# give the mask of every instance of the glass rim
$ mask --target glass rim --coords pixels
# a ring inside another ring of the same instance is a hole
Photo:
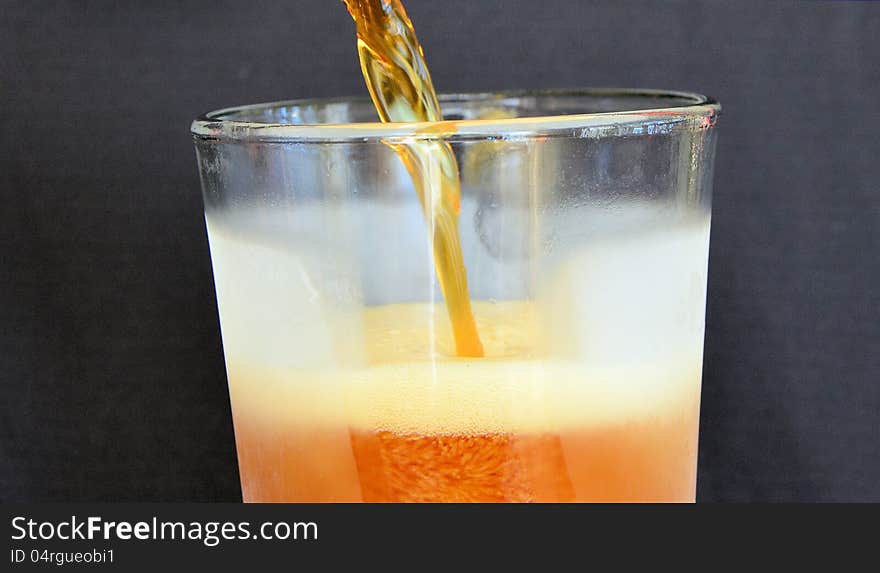
[[[459,101],[486,102],[522,97],[625,97],[661,100],[685,100],[685,104],[616,111],[559,114],[493,119],[447,119],[442,121],[405,123],[393,122],[309,123],[295,124],[233,119],[228,117],[248,111],[320,104],[338,104],[370,101],[367,96],[295,99],[228,107],[202,114],[191,124],[191,133],[196,139],[210,140],[271,141],[286,142],[309,141],[355,141],[382,140],[390,138],[418,139],[509,138],[548,135],[558,131],[583,130],[582,138],[614,135],[666,133],[680,129],[708,128],[714,126],[721,111],[720,103],[712,97],[692,92],[650,89],[606,88],[581,89],[511,90],[507,91],[442,94],[438,96],[441,104]]]

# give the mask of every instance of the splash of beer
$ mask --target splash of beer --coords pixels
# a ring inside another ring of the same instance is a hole
[[[442,114],[423,53],[412,24],[399,0],[343,0],[356,24],[358,52],[362,71],[373,102],[383,122],[433,122],[442,120]],[[416,141],[390,143],[403,162],[413,182],[420,200],[433,244],[435,271],[445,300],[458,355],[468,357],[483,356],[483,348],[472,312],[459,236],[458,222],[461,197],[458,165],[449,142],[437,139],[423,139]]]

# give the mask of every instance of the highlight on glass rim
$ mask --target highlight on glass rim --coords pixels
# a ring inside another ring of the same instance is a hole
[[[228,109],[203,116],[193,126],[202,183],[229,384],[243,499],[250,502],[683,502],[694,501],[710,217],[711,178],[718,103],[687,92],[594,89],[437,95],[412,22],[399,0],[345,0],[356,31],[358,55],[369,98],[300,100]]]

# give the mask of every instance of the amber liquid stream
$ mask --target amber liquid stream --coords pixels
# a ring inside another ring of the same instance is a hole
[[[344,0],[356,24],[358,52],[362,71],[373,102],[383,122],[434,122],[442,120],[442,114],[423,53],[412,24],[399,0]],[[483,349],[473,315],[468,292],[467,277],[459,237],[458,223],[461,195],[458,164],[449,143],[436,139],[424,139],[419,141],[390,143],[405,165],[420,199],[432,238],[435,270],[445,301],[458,356],[479,357],[483,355]]]

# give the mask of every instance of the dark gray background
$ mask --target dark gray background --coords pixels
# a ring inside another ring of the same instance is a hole
[[[216,2],[22,1],[0,1],[0,187],[2,194],[0,228],[0,500],[233,500],[239,498],[231,421],[197,172],[188,127],[198,113],[235,104],[299,97],[364,94],[353,42],[353,25],[338,0]],[[551,0],[409,0],[407,4],[440,91],[587,86],[635,86],[692,90],[712,94],[724,104],[717,161],[705,361],[698,498],[702,500],[880,500],[880,334],[878,306],[880,197],[880,4],[833,2],[594,2]]]

